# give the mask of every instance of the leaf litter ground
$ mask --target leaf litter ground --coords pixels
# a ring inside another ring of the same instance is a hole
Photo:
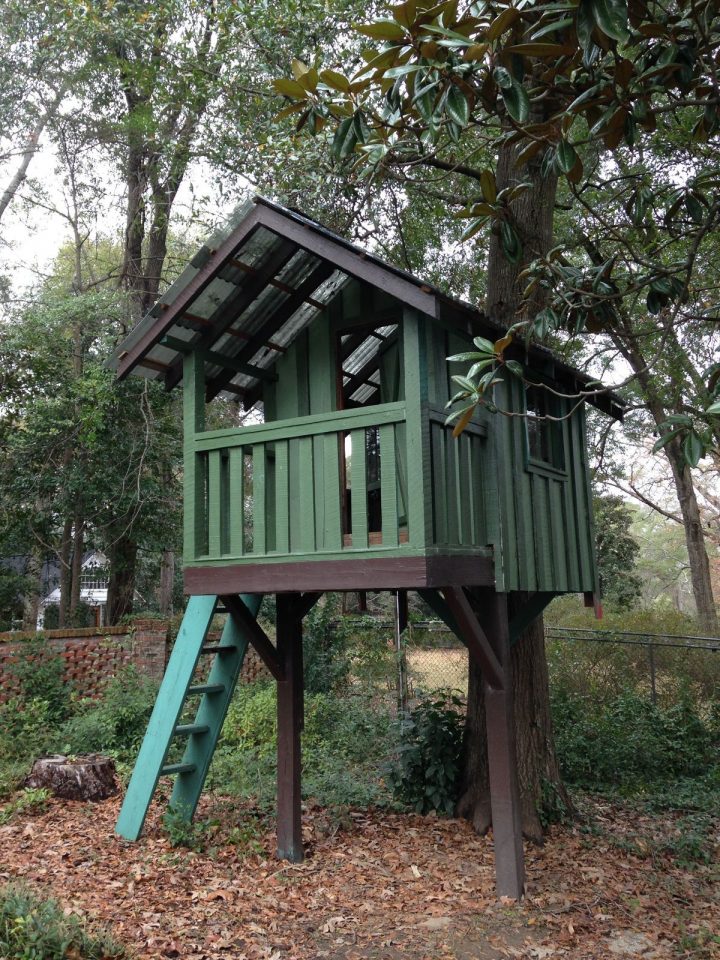
[[[307,860],[299,866],[275,861],[273,823],[237,801],[210,796],[203,800],[199,817],[216,824],[205,831],[201,850],[170,847],[158,805],[151,810],[143,839],[132,845],[112,835],[119,801],[91,804],[53,801],[45,814],[16,818],[0,828],[0,882],[21,878],[42,893],[58,897],[68,910],[104,923],[136,958],[199,960],[491,960],[504,957],[592,959],[605,958],[720,958],[720,911],[717,856],[702,864],[681,864],[662,844],[676,827],[672,815],[652,819],[602,800],[586,802],[593,826],[554,827],[544,848],[527,847],[528,897],[520,904],[495,900],[491,840],[475,836],[465,822],[376,811],[328,811],[309,803],[303,814]]]

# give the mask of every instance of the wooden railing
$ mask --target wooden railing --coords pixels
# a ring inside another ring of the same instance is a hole
[[[321,554],[327,557],[371,551],[400,554],[446,544],[483,546],[484,512],[480,468],[480,446],[485,428],[473,424],[459,443],[453,439],[440,411],[424,410],[422,435],[409,437],[405,403],[399,402],[232,429],[197,433],[187,451],[186,473],[193,478],[184,509],[193,513],[186,527],[185,561],[192,564],[207,561],[248,561],[284,556],[291,559]],[[408,472],[428,469],[431,482],[427,484],[423,509],[408,510]]]
[[[380,456],[383,464],[380,494],[382,525],[380,546],[398,545],[402,536],[401,525],[398,454],[402,455],[402,433],[405,417],[405,404],[398,403],[300,418],[235,429],[198,433],[195,438],[195,483],[203,486],[203,493],[194,500],[201,513],[193,526],[195,543],[186,545],[186,560],[258,558],[273,555],[330,553],[367,548],[374,536],[370,528],[367,491],[373,480],[368,469],[368,434],[379,436]]]

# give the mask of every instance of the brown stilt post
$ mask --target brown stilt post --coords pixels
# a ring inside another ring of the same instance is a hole
[[[301,744],[300,737],[303,721],[302,616],[296,605],[297,595],[281,594],[277,596],[277,651],[283,677],[277,685],[278,749],[277,780],[277,856],[295,862],[303,861],[303,851],[301,821]]]
[[[497,895],[520,899],[524,893],[525,878],[514,725],[512,680],[507,602],[507,594],[482,591],[481,616],[486,635],[502,668],[503,682],[501,687],[485,683],[485,702],[491,806],[495,855],[496,887]]]

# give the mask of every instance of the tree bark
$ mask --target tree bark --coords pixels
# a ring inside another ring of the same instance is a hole
[[[569,798],[562,784],[554,746],[547,666],[545,655],[543,619],[539,616],[527,629],[513,648],[512,661],[516,739],[523,833],[539,843],[543,836],[542,813],[547,797],[553,797],[556,806],[571,810]],[[519,274],[531,260],[546,254],[552,247],[554,206],[557,187],[557,175],[543,176],[540,159],[536,158],[520,169],[516,165],[516,149],[504,146],[498,158],[496,181],[498,191],[526,180],[532,186],[511,205],[513,222],[523,245],[523,254],[519,264],[511,264],[504,257],[497,232],[491,236],[488,265],[487,315],[506,327],[522,319],[531,320],[544,305],[545,292],[537,287],[528,300],[522,301]],[[491,825],[486,743],[484,692],[481,670],[470,660],[463,785],[456,813],[469,820],[477,832],[484,833]],[[509,602],[510,617],[523,597],[511,595]]]
[[[122,617],[131,613],[133,608],[137,553],[138,545],[132,534],[124,530],[118,532],[108,551],[110,569],[107,600],[107,619],[108,625],[115,625]]]
[[[72,519],[67,517],[64,522],[59,554],[60,576],[60,595],[58,615],[58,627],[65,627],[67,623],[72,574],[71,565],[72,537]]]
[[[84,549],[84,521],[81,517],[76,515],[73,527],[73,550],[71,566],[71,579],[68,612],[68,620],[71,625],[77,626],[77,617],[80,598],[82,564]]]
[[[570,798],[562,782],[555,750],[542,617],[538,617],[526,630],[512,649],[513,697],[522,827],[524,836],[538,843],[542,842],[544,832],[543,821],[573,810]],[[492,824],[490,808],[483,681],[481,669],[470,659],[468,705],[464,745],[465,757],[462,788],[456,811],[457,815],[469,820],[478,834],[484,834]],[[524,594],[510,594],[508,606],[510,618],[526,599]]]
[[[158,593],[158,605],[160,613],[165,617],[171,616],[173,611],[173,594],[175,559],[175,555],[173,550],[167,549],[163,551],[160,569],[160,577]]]

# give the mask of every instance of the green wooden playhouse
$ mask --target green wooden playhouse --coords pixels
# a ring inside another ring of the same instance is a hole
[[[302,617],[324,591],[417,590],[451,626],[481,664],[487,684],[488,737],[498,892],[519,897],[524,880],[510,701],[509,646],[554,595],[570,592],[598,595],[583,403],[571,396],[592,389],[590,378],[537,347],[514,350],[526,370],[525,382],[511,377],[495,388],[498,408],[525,415],[510,417],[479,411],[459,439],[444,425],[452,375],[462,371],[446,357],[471,348],[473,335],[495,339],[504,333],[477,310],[354,246],[305,217],[259,197],[241,207],[229,232],[203,246],[176,282],[119,347],[111,362],[119,378],[132,374],[162,381],[168,390],[182,384],[184,400],[184,583],[190,600],[117,825],[119,835],[136,839],[160,775],[176,776],[172,803],[192,817],[248,643],[254,646],[278,682],[278,854],[302,859],[300,811],[300,731],[302,723]],[[205,430],[205,403],[222,394],[264,413],[239,429]],[[264,594],[277,595],[277,639],[273,644],[254,619]],[[613,418],[623,415],[620,400],[600,391],[588,399]],[[220,643],[205,642],[211,620],[219,612],[228,614]],[[508,623],[507,595],[520,590],[526,598],[520,613]],[[172,740],[187,741],[182,763],[166,762]],[[194,723],[178,723],[191,697],[199,702]],[[207,656],[213,658],[207,680],[195,684],[194,673]]]

